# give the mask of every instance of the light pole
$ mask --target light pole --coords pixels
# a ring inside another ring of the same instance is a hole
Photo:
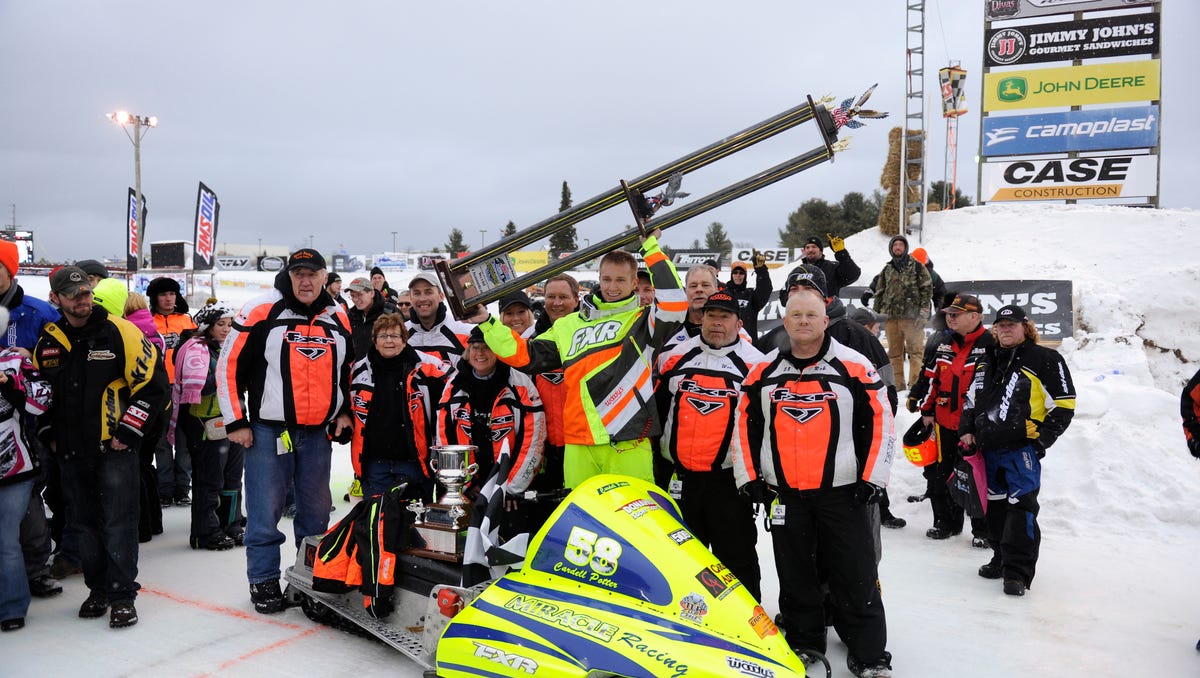
[[[141,269],[143,259],[144,227],[142,212],[141,174],[140,169],[140,143],[148,128],[157,127],[158,121],[156,116],[138,116],[122,110],[107,114],[108,119],[121,126],[133,144],[135,157],[135,203],[134,208],[137,227],[137,260],[134,272]],[[132,125],[133,130],[132,135],[126,125]]]
[[[391,252],[396,253],[396,241],[397,231],[391,231],[392,241],[392,248]]]
[[[486,229],[479,229],[479,230],[481,234],[481,247],[485,247],[486,245],[486,240],[485,242],[486,234]]]

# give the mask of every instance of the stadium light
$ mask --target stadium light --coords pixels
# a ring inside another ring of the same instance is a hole
[[[122,110],[106,114],[109,119],[122,127],[134,146],[135,174],[135,215],[137,222],[137,259],[135,268],[133,272],[139,271],[143,264],[144,234],[145,226],[141,208],[142,204],[140,154],[141,140],[149,128],[157,127],[158,121],[157,116],[138,116]],[[132,126],[132,134],[127,124]]]

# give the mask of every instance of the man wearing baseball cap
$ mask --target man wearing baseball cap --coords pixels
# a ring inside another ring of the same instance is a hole
[[[1038,345],[1038,331],[1020,306],[1010,305],[999,308],[992,323],[997,343],[985,350],[986,369],[978,372],[965,400],[958,431],[964,446],[977,445],[984,456],[987,473],[988,506],[986,515],[993,558],[977,572],[984,579],[1002,579],[1005,594],[1022,597],[1034,578],[1041,536],[1038,524],[1041,460],[1050,446],[1065,432],[1073,417],[1075,406],[1075,389],[1065,361],[1056,351]]]
[[[463,355],[473,325],[453,318],[448,312],[437,276],[432,272],[418,272],[408,283],[412,306],[407,325],[409,343],[414,349],[434,356],[442,361],[444,369],[455,366]]]
[[[730,446],[737,417],[736,402],[745,378],[765,357],[748,342],[740,340],[740,303],[727,290],[712,293],[702,307],[700,333],[672,347],[658,358],[660,411],[665,412],[663,431],[659,453],[673,464],[674,479],[669,484],[670,493],[677,500],[690,531],[723,562],[755,598],[760,600],[760,570],[755,546],[757,539],[753,506],[739,493],[734,480]]]
[[[287,539],[278,528],[289,484],[294,484],[296,508],[293,531],[297,548],[306,536],[324,534],[329,522],[331,446],[330,435],[339,436],[351,425],[349,398],[352,340],[346,311],[325,290],[326,270],[324,257],[315,249],[304,248],[290,254],[285,269],[276,276],[273,290],[246,303],[236,317],[220,356],[216,373],[218,399],[229,441],[245,447],[245,493],[247,520],[245,540],[250,596],[257,613],[280,613],[286,605],[279,585],[280,547]]]
[[[941,458],[921,470],[927,482],[926,495],[929,499],[933,515],[933,526],[925,533],[929,539],[942,540],[960,534],[964,525],[964,509],[950,499],[947,483],[962,455],[960,448],[959,428],[964,400],[985,351],[996,343],[981,322],[982,304],[975,295],[957,293],[950,304],[940,310],[945,319],[947,330],[934,350],[932,358],[925,362],[924,374],[928,384],[925,394],[917,403],[925,425],[936,424]],[[987,524],[981,517],[971,519],[974,547],[987,548]]]
[[[758,338],[757,323],[759,313],[769,300],[773,288],[765,256],[754,249],[752,264],[756,278],[756,284],[753,290],[749,289],[748,280],[747,263],[739,261],[732,264],[730,280],[725,285],[725,289],[738,302],[740,319],[744,330],[754,340]]]
[[[110,627],[128,627],[138,622],[134,601],[139,587],[137,580],[140,464],[139,453],[144,433],[150,430],[164,411],[170,388],[155,349],[136,326],[93,303],[91,285],[86,273],[76,266],[66,266],[50,275],[50,300],[60,308],[61,318],[45,326],[34,350],[34,363],[51,386],[54,395],[42,436],[59,462],[68,522],[77,535],[85,581],[90,593],[79,610],[79,617],[96,618],[110,610]]]

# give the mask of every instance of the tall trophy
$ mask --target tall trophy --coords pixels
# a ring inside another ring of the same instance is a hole
[[[444,489],[441,498],[423,506],[414,527],[424,543],[424,547],[431,555],[445,559],[460,560],[463,552],[471,507],[469,502],[461,492],[478,470],[478,465],[472,462],[478,447],[471,445],[431,446],[430,467],[438,484]]]
[[[450,311],[459,319],[470,316],[477,305],[485,304],[626,245],[656,230],[663,230],[809,168],[830,160],[847,145],[838,139],[839,129],[863,127],[856,118],[883,118],[887,113],[862,108],[874,89],[874,85],[856,100],[850,97],[831,109],[832,97],[807,101],[682,157],[576,205],[452,261],[440,260],[434,263]],[[697,199],[678,209],[656,216],[660,207],[665,207],[688,194],[678,192],[683,178],[690,173],[814,119],[822,143],[803,154]],[[606,238],[527,273],[518,273],[508,254],[623,203],[630,205],[637,228]],[[657,187],[664,187],[656,196],[645,195]]]

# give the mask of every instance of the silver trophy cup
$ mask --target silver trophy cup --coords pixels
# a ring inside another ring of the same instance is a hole
[[[473,458],[478,447],[471,445],[448,445],[444,446],[431,446],[430,466],[438,481],[446,490],[439,503],[446,506],[458,506],[467,503],[461,491],[478,470],[478,465],[474,463],[468,464],[468,459]]]

